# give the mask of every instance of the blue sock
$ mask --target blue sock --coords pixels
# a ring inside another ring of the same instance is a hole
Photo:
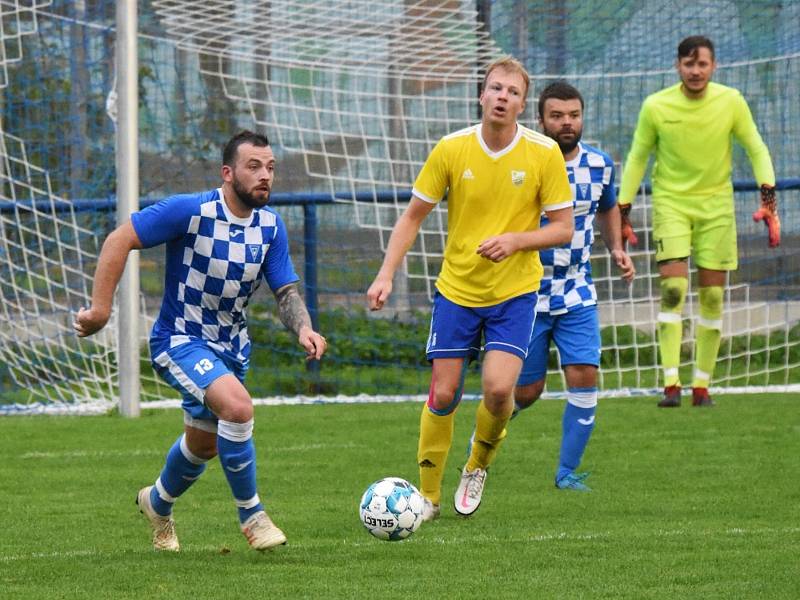
[[[254,444],[252,439],[253,419],[245,423],[236,423],[220,420],[218,424],[218,434],[217,445],[220,461],[237,505],[240,522],[244,523],[252,515],[264,509],[256,490],[256,458]]]
[[[594,427],[594,419],[597,402],[597,387],[590,388],[570,388],[562,420],[562,440],[558,467],[556,475],[556,481],[560,481],[565,476],[574,472],[579,465]]]
[[[199,478],[206,468],[206,460],[193,455],[186,445],[184,433],[176,441],[168,452],[165,465],[159,477],[151,491],[150,500],[154,511],[163,516],[171,514],[174,502],[181,495]]]

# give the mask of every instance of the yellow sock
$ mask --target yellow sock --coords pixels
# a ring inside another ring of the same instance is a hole
[[[471,453],[466,466],[467,470],[471,471],[477,468],[486,469],[494,459],[500,445],[506,436],[506,427],[511,415],[500,418],[493,415],[486,407],[482,399],[477,408],[475,433]]]
[[[664,372],[664,386],[680,385],[679,372],[681,343],[682,339],[682,313],[686,292],[688,288],[688,279],[681,277],[669,277],[662,279],[660,283],[661,293],[660,311],[658,315],[658,340],[662,367]]]
[[[699,294],[700,313],[695,332],[695,357],[696,365],[692,387],[708,387],[716,364],[721,337],[722,320],[723,290],[721,286],[700,287]]]
[[[454,412],[442,416],[432,413],[426,402],[422,410],[420,421],[420,433],[417,457],[419,468],[420,492],[434,504],[440,504],[442,476],[453,437],[454,423]]]

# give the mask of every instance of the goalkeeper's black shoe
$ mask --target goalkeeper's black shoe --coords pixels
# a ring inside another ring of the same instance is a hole
[[[681,403],[681,387],[677,385],[664,387],[664,396],[662,400],[658,402],[658,407],[679,407]]]
[[[696,406],[709,407],[714,406],[714,402],[710,397],[707,388],[703,387],[694,387],[692,390],[692,406]]]

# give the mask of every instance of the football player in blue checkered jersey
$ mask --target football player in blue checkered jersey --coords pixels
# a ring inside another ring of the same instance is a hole
[[[100,252],[90,308],[78,311],[74,327],[81,338],[99,331],[109,320],[113,296],[130,251],[166,243],[165,289],[161,310],[151,334],[150,347],[155,371],[183,396],[184,430],[168,452],[165,465],[154,485],[140,489],[136,502],[153,529],[153,546],[158,550],[180,550],[172,515],[173,503],[203,474],[207,461],[218,455],[237,506],[241,529],[252,547],[261,551],[286,542],[286,537],[265,512],[256,489],[256,458],[253,440],[253,402],[243,383],[251,349],[246,326],[246,306],[263,279],[275,295],[281,320],[295,334],[309,359],[320,359],[327,348],[325,338],[311,328],[311,319],[297,288],[298,277],[290,260],[286,227],[277,213],[266,207],[274,178],[275,158],[266,137],[246,130],[230,139],[223,150],[222,187],[206,192],[170,197],[135,214],[107,237]]]
[[[538,99],[539,122],[544,133],[558,143],[563,154],[573,195],[575,227],[572,241],[558,248],[540,250],[540,259],[544,268],[536,309],[535,321],[527,356],[515,389],[515,407],[512,418],[539,398],[544,388],[551,341],[555,343],[567,384],[567,400],[562,421],[562,439],[554,485],[559,489],[590,490],[584,482],[587,473],[576,473],[594,426],[598,392],[597,381],[601,344],[595,288],[591,276],[590,254],[596,220],[602,237],[623,279],[631,283],[635,274],[634,266],[622,243],[619,208],[616,204],[613,161],[606,153],[581,142],[584,101],[578,90],[565,82],[557,81],[545,88]],[[542,226],[548,218],[542,215]]]

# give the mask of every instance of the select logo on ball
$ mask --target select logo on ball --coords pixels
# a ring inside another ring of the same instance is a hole
[[[377,481],[370,485],[362,496],[359,509],[360,519],[365,528],[374,536],[381,540],[396,541],[408,538],[413,532],[417,530],[422,521],[422,513],[424,502],[422,497],[416,488],[406,480],[396,477],[388,477]]]

